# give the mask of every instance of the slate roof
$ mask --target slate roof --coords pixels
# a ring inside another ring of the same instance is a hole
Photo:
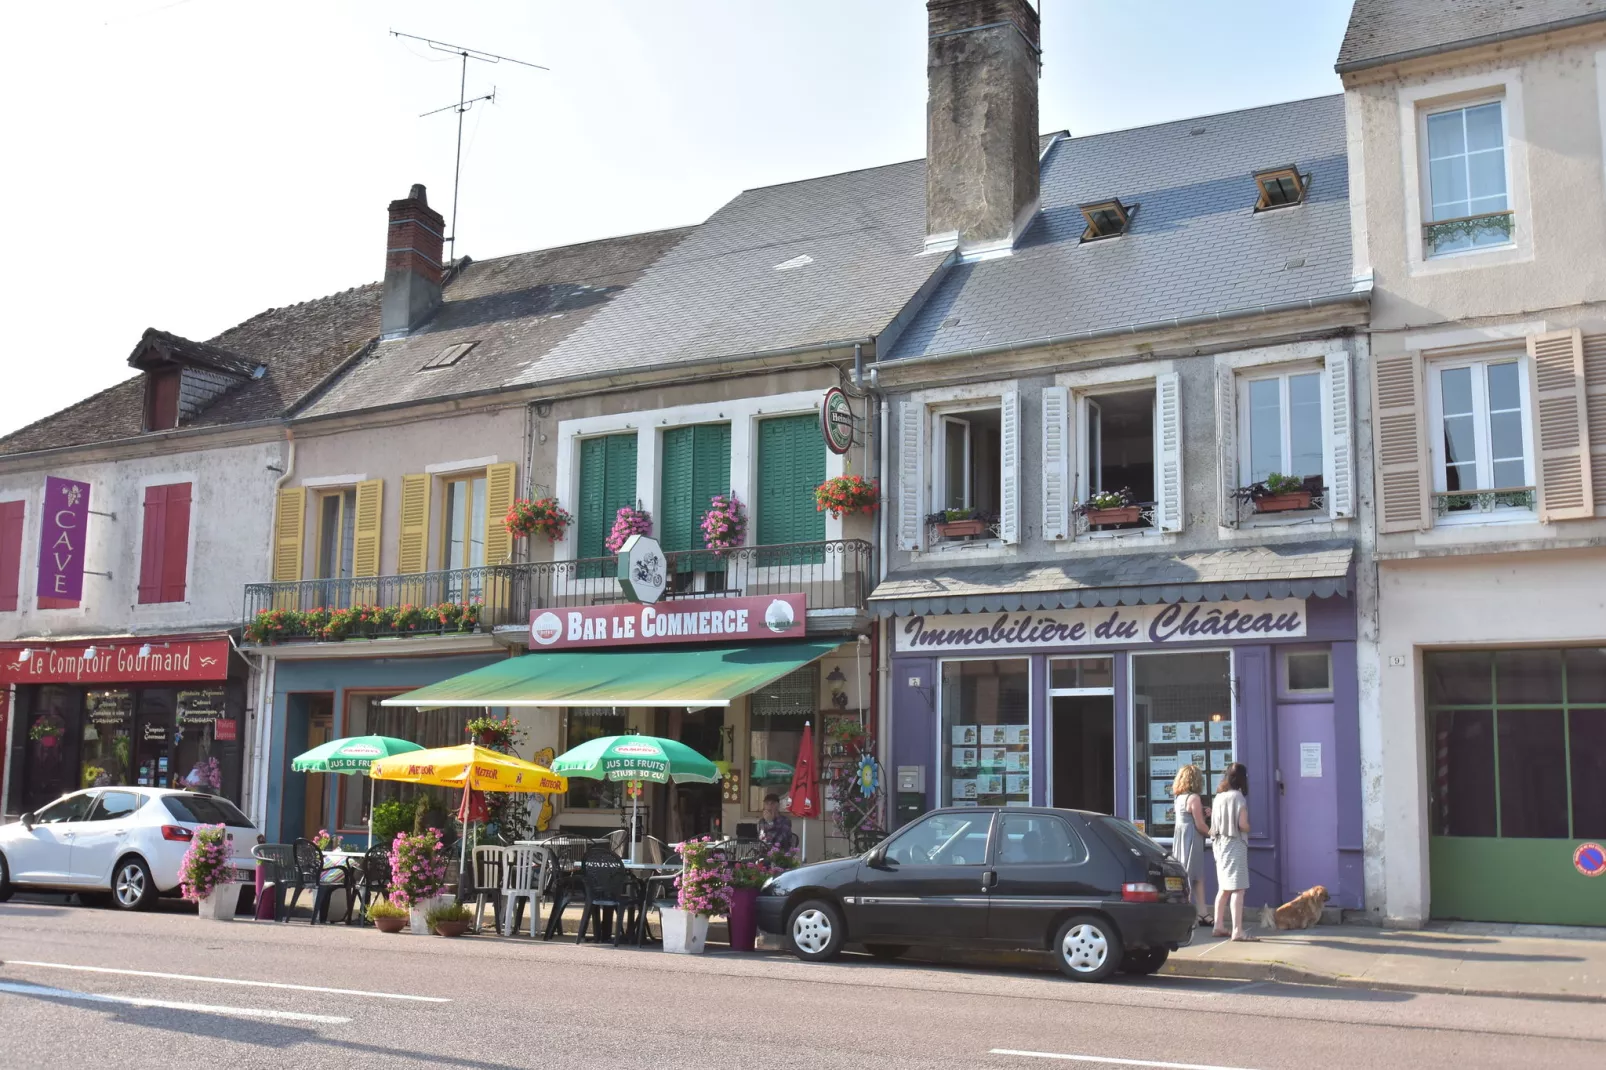
[[[177,363],[205,367],[237,376],[252,377],[263,364],[258,360],[247,358],[217,346],[192,340],[153,328],[148,328],[127,361],[132,366],[139,367],[139,360],[148,351],[154,349],[160,356]]]
[[[1055,145],[1043,167],[1041,215],[1009,257],[957,265],[923,307],[885,360],[964,352],[1277,304],[1332,297],[1353,291],[1343,99],[1337,95],[1065,140]],[[1305,205],[1257,213],[1254,172],[1291,164],[1312,176]],[[1113,198],[1138,207],[1126,236],[1082,244],[1086,223],[1077,205]]]
[[[182,427],[205,427],[278,418],[378,333],[380,285],[376,283],[287,307],[267,310],[207,341],[208,349],[231,354],[252,365],[264,364],[266,373],[232,388]],[[142,434],[144,391],[143,376],[135,376],[0,439],[0,456],[132,438]]]
[[[1326,597],[1348,593],[1353,544],[1336,541],[1317,542],[1169,553],[1132,553],[1027,563],[959,567],[933,572],[896,574],[879,584],[868,600],[874,616],[1027,610],[1249,599]]]
[[[925,232],[925,161],[913,161],[746,191],[724,206],[646,272],[642,279],[515,381],[524,384],[558,380],[648,364],[677,364],[810,347],[880,334],[941,265],[942,255],[923,255]]]
[[[1335,68],[1340,74],[1405,59],[1606,19],[1606,0],[1394,0],[1356,0]]]
[[[644,270],[694,231],[691,227],[624,236],[467,263],[447,281],[441,307],[426,323],[406,337],[383,342],[295,413],[298,419],[497,389],[527,374],[542,375],[554,350],[640,278]],[[450,366],[423,370],[449,346],[469,342],[476,344]]]

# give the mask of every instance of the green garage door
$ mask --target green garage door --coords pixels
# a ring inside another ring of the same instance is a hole
[[[1431,915],[1436,918],[1551,924],[1606,925],[1606,876],[1586,877],[1574,866],[1573,855],[1583,842],[1606,842],[1606,649],[1576,649],[1430,652],[1423,655],[1428,724]]]

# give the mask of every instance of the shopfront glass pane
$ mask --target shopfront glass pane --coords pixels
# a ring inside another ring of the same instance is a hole
[[[81,787],[99,787],[131,784],[132,762],[133,696],[130,691],[89,691],[86,696],[85,720],[79,758]]]
[[[1496,683],[1496,702],[1499,706],[1549,704],[1559,704],[1563,701],[1562,686],[1562,652],[1558,650],[1511,650],[1496,652],[1495,657]]]
[[[1317,651],[1289,652],[1286,656],[1286,668],[1287,688],[1288,692],[1309,693],[1331,692],[1332,688],[1331,657],[1329,650]]]
[[[566,714],[565,752],[595,738],[625,734],[628,730],[628,714],[625,708],[570,708]],[[621,807],[624,788],[622,783],[571,777],[565,804],[566,809],[612,809]]]
[[[1434,835],[1492,837],[1496,835],[1493,712],[1484,710],[1440,711],[1434,714],[1430,753],[1434,756],[1430,779],[1430,827]]]
[[[1427,703],[1429,707],[1453,705],[1487,706],[1493,703],[1492,676],[1492,653],[1485,651],[1426,652],[1423,656]]]
[[[1565,732],[1563,710],[1500,711],[1499,718],[1500,833],[1502,837],[1564,838],[1568,835]]]
[[[79,771],[76,759],[83,694],[77,687],[43,686],[35,689],[31,709],[18,726],[26,725],[26,760],[22,774],[25,779],[23,809],[34,810],[79,786]]]
[[[469,720],[487,714],[484,708],[449,707],[430,709],[382,706],[382,701],[398,692],[379,693],[347,693],[345,721],[335,730],[340,737],[370,734],[387,736],[414,742],[426,748],[460,745],[467,739],[466,726]],[[446,814],[454,813],[461,800],[460,789],[419,786],[386,780],[372,781],[365,777],[336,775],[339,825],[342,831],[358,832],[366,829],[371,788],[376,805],[396,800],[414,801],[420,793],[430,796]]]
[[[942,663],[941,690],[942,718],[940,743],[941,767],[941,805],[1026,805],[1030,798],[1029,662],[1026,658],[994,661],[949,661]]]
[[[1591,703],[1606,704],[1606,648],[1573,648],[1565,651],[1565,664],[1567,676],[1567,695],[1569,704]]]
[[[1573,838],[1599,840],[1606,839],[1606,709],[1574,710],[1569,712]]]
[[[1200,769],[1209,793],[1234,759],[1232,694],[1230,682],[1231,655],[1227,651],[1132,656],[1134,719],[1134,793],[1136,800],[1133,823],[1151,837],[1171,837],[1175,825],[1171,784],[1180,768],[1192,764]]]
[[[1055,689],[1104,689],[1113,687],[1113,663],[1111,658],[1075,658],[1071,659],[1055,659],[1050,662],[1050,688]]]
[[[811,720],[819,721],[820,688],[818,667],[810,664],[772,682],[749,695],[749,721],[747,810],[761,810],[765,795],[773,793],[784,799],[790,788],[796,760],[801,748],[803,726]]]
[[[178,778],[189,770],[175,771],[172,750],[175,742],[177,697],[177,689],[159,688],[141,689],[136,696],[136,731],[134,743],[135,785],[164,788],[179,787]]]

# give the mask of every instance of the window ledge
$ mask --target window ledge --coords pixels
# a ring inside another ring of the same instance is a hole
[[[1493,510],[1486,512],[1469,512],[1461,515],[1449,514],[1433,517],[1433,529],[1450,528],[1489,527],[1540,523],[1537,513],[1529,509],[1514,508],[1507,510]]]
[[[1071,539],[1053,540],[1054,548],[1060,552],[1078,552],[1085,547],[1127,542],[1138,542],[1154,545],[1167,545],[1177,542],[1180,533],[1163,531],[1151,528],[1104,532],[1088,532]]]
[[[1497,245],[1442,253],[1426,254],[1420,247],[1409,263],[1409,275],[1413,277],[1500,266],[1531,261],[1533,257],[1531,246],[1514,241]]]
[[[1289,518],[1287,514],[1259,516],[1243,521],[1236,529],[1218,525],[1218,537],[1224,541],[1260,539],[1268,532],[1305,533],[1347,533],[1353,522],[1353,518],[1333,518],[1322,512],[1315,512],[1307,514],[1301,514],[1296,518]]]
[[[936,544],[927,549],[910,551],[911,561],[946,559],[958,557],[976,557],[999,558],[1013,556],[1018,553],[1018,545],[1005,543],[1002,539],[958,541]]]

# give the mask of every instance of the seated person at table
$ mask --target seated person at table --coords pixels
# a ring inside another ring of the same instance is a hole
[[[780,800],[778,794],[770,793],[764,797],[760,819],[757,823],[760,841],[765,843],[786,845],[791,843],[792,829],[790,818],[779,811]]]

